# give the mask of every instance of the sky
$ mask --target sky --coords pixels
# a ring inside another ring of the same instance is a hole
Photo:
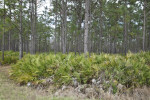
[[[43,10],[44,12],[44,9],[47,5],[48,9],[50,6],[50,2],[53,0],[45,0],[45,3],[44,1],[40,7],[39,9],[38,7],[38,13],[41,14],[42,12]],[[3,4],[0,4],[0,8],[3,8]],[[5,0],[0,0],[0,2],[3,2]],[[40,1],[42,0],[37,0]],[[26,0],[22,0],[24,1]],[[96,1],[98,0],[94,0]],[[106,0],[108,1],[110,0]],[[118,1],[119,0],[117,0],[117,1]]]
[[[0,4],[0,8],[3,8],[3,6],[4,5]],[[0,3],[4,1],[2,0],[0,0]]]
[[[50,1],[52,0],[44,0],[46,1],[42,3],[42,4],[38,9],[38,14],[41,14],[43,10],[44,12],[44,8],[47,6],[49,9],[50,7]],[[39,1],[40,1],[41,0],[39,0]]]
[[[38,9],[38,13],[42,13],[43,10],[44,12],[44,7],[46,7],[46,5],[49,9],[50,5],[50,1],[52,0],[44,0],[46,1],[42,3],[42,4]],[[2,1],[2,4],[0,4],[0,8],[3,8],[3,4],[4,0],[0,0],[1,3]],[[39,1],[41,0],[37,0]],[[25,0],[23,0],[23,1],[24,1]]]

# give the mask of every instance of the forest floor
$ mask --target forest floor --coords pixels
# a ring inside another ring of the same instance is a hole
[[[54,96],[54,94],[53,94],[48,90],[42,90],[34,89],[30,87],[26,86],[22,86],[18,85],[11,80],[9,78],[9,74],[10,66],[0,66],[0,100],[78,100],[82,99],[80,100],[85,100],[84,96],[80,95],[77,94],[72,91],[72,94],[69,90],[67,93],[67,91],[62,94],[57,95],[59,96]]]

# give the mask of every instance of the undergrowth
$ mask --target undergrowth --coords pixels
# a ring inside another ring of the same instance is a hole
[[[106,88],[110,86],[112,86],[115,90],[117,86],[117,84],[121,84],[129,88],[133,86],[135,87],[146,86],[144,85],[149,86],[150,84],[150,52],[142,52],[134,54],[129,52],[126,56],[122,56],[118,54],[112,55],[114,54],[103,54],[99,55],[93,54],[89,57],[85,58],[85,56],[83,55],[75,55],[74,53],[64,54],[58,53],[60,54],[43,54],[31,55],[27,54],[23,59],[18,61],[15,65],[12,66],[11,74],[11,78],[18,82],[19,83],[25,84],[29,82],[31,82],[36,85],[37,84],[42,83],[42,79],[49,78],[47,77],[53,76],[54,78],[54,84],[59,86],[66,85],[71,85],[72,83],[73,78],[76,78],[79,83],[82,84],[90,84],[92,79],[97,79],[101,77],[104,81],[105,79],[104,84]],[[105,83],[105,81],[109,81],[109,83]]]
[[[2,59],[2,52],[0,50],[0,64],[2,65],[6,65],[15,64],[19,59],[19,52],[7,51],[5,51],[4,56],[4,62]]]

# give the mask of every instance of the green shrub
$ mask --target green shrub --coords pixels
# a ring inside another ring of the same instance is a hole
[[[129,53],[125,56],[108,54],[104,54],[98,55],[93,54],[89,57],[85,58],[84,55],[75,55],[74,53],[66,54],[61,54],[61,53],[54,55],[56,54],[46,54],[26,55],[23,59],[18,61],[16,64],[12,66],[11,77],[15,80],[20,83],[24,83],[24,84],[28,82],[38,83],[42,79],[52,76],[54,76],[54,85],[72,84],[72,78],[77,78],[77,81],[81,84],[85,84],[83,83],[89,84],[93,78],[97,80],[100,76],[101,77],[107,81],[107,79],[110,83],[106,84],[106,88],[110,86],[110,85],[114,87],[114,92],[117,91],[116,88],[117,84],[122,84],[126,86],[126,87],[139,86],[147,85],[148,87],[150,84],[150,52],[142,52],[135,54]]]
[[[5,51],[4,54],[4,61],[2,61],[2,58],[0,58],[0,62],[2,65],[6,65],[7,63],[7,65],[11,64],[15,64],[19,59],[18,60],[19,56],[19,53],[17,52],[9,51]],[[2,56],[2,52],[0,52],[0,57]]]

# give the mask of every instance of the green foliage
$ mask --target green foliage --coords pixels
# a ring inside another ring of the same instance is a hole
[[[16,60],[20,60],[18,59],[19,57],[19,52],[7,51],[5,51],[4,56],[4,61],[2,61],[2,58],[0,58],[0,63],[3,65],[10,64],[14,64],[18,61]],[[0,52],[0,57],[2,56],[2,52]]]
[[[100,76],[101,77],[106,80],[104,81],[109,81],[108,85],[106,82],[106,88],[110,86],[114,87],[114,94],[117,90],[116,86],[120,83],[124,85],[129,88],[129,87],[136,86],[141,86],[145,85],[150,86],[150,52],[143,52],[135,54],[129,52],[126,56],[116,55],[104,54],[98,55],[92,54],[91,57],[85,58],[84,55],[76,55],[73,53],[67,54],[69,55],[61,54],[48,54],[26,55],[23,59],[19,61],[14,65],[13,66],[11,72],[11,77],[15,80],[20,83],[24,83],[31,82],[36,83],[40,82],[41,79],[47,78],[51,76],[54,76],[54,85],[72,84],[72,78],[77,78],[77,79],[80,84],[85,84],[83,83],[89,84],[93,78],[97,80]]]

